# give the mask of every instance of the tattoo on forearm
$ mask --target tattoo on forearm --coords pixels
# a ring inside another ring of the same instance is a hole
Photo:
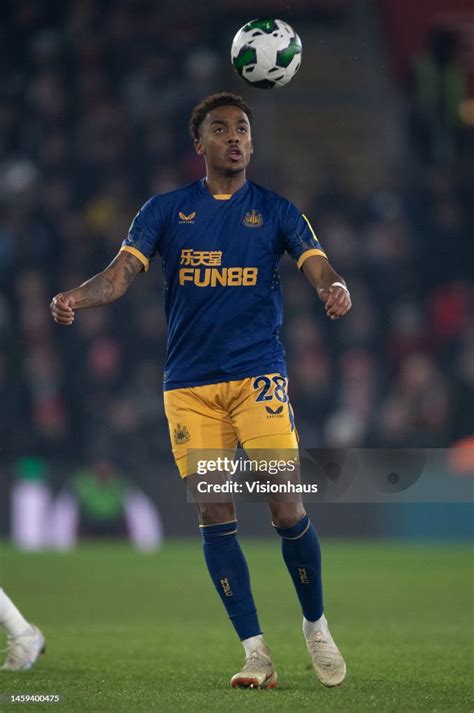
[[[113,282],[103,272],[93,277],[78,288],[79,294],[79,298],[76,304],[77,308],[82,308],[98,306],[113,301],[116,292],[116,288]]]
[[[134,278],[137,273],[136,264],[136,259],[129,253],[125,253],[125,261],[123,265],[123,279],[126,287],[128,287]]]
[[[139,261],[132,255],[128,253],[123,252],[116,257],[105,271],[94,276],[80,286],[77,291],[76,300],[76,308],[85,308],[103,305],[111,302],[123,295],[141,268]]]

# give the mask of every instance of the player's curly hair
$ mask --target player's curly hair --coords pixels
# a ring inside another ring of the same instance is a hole
[[[221,92],[209,96],[202,100],[192,111],[189,123],[189,131],[194,142],[200,138],[200,127],[208,112],[217,107],[224,106],[234,106],[242,110],[248,118],[251,125],[253,122],[253,111],[244,100],[241,96],[230,92]]]

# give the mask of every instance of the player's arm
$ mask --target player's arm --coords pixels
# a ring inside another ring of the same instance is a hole
[[[317,291],[318,295],[324,304],[327,315],[332,319],[338,319],[347,313],[351,307],[351,299],[349,291],[344,280],[332,267],[326,258],[321,255],[311,255],[304,262],[301,269],[309,281]]]
[[[126,251],[121,251],[105,270],[91,278],[78,287],[66,292],[60,293],[53,298],[50,305],[51,314],[55,322],[62,325],[69,325],[73,323],[75,310],[103,305],[113,302],[124,294],[135,277],[143,268],[143,263],[131,253]]]

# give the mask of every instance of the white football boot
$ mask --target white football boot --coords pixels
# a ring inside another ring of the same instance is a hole
[[[30,629],[21,635],[14,637],[7,637],[7,656],[3,665],[0,670],[17,671],[24,671],[30,669],[39,657],[45,650],[45,638],[41,631],[34,625],[30,625]]]
[[[307,637],[305,636],[308,651],[314,667],[317,676],[323,685],[330,687],[336,687],[342,684],[346,676],[347,671],[344,659],[333,639],[328,629],[324,631],[316,631]]]
[[[231,680],[231,686],[234,688],[244,688],[269,689],[277,687],[278,677],[273,665],[270,648],[263,646],[251,652],[245,659],[245,663],[241,671],[233,676]]]

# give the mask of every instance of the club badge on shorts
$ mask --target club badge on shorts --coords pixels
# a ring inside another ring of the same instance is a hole
[[[178,423],[174,429],[173,436],[174,434],[174,440],[177,446],[185,443],[190,440],[190,434],[186,426],[182,424]]]

